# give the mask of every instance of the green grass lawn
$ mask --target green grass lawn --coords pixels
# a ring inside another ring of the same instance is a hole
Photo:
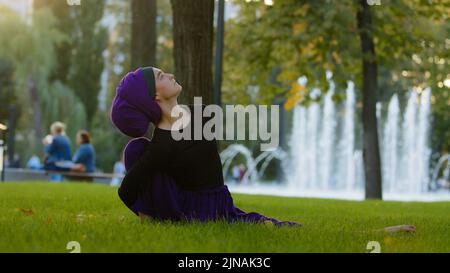
[[[423,203],[415,202],[347,201],[232,194],[236,206],[247,212],[255,211],[274,218],[297,221],[305,225],[301,228],[283,227],[279,228],[249,223],[228,224],[224,222],[194,223],[174,223],[166,222],[140,223],[139,219],[122,204],[117,195],[117,189],[103,185],[76,183],[57,183],[0,183],[0,252],[70,252],[66,248],[68,241],[78,241],[81,246],[81,252],[368,252],[366,246],[369,241],[378,241],[381,246],[381,252],[450,252],[450,202]],[[417,230],[415,234],[387,234],[376,229],[399,224],[416,224]]]

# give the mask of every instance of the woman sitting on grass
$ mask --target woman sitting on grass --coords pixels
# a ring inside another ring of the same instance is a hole
[[[234,206],[232,197],[224,181],[221,162],[216,141],[203,139],[199,140],[173,140],[172,135],[172,129],[179,130],[180,134],[185,128],[173,128],[174,123],[179,119],[171,116],[172,109],[178,106],[177,98],[182,89],[171,74],[166,73],[159,69],[150,67],[146,67],[127,74],[121,81],[117,88],[111,111],[111,119],[115,126],[123,133],[132,137],[140,137],[129,142],[124,151],[125,165],[127,172],[118,191],[120,198],[135,214],[140,216],[141,220],[155,219],[166,220],[198,220],[203,221],[224,219],[231,223],[237,221],[244,221],[279,226],[302,226],[298,223],[289,221],[282,221],[264,216],[255,212],[247,213]],[[188,122],[193,135],[194,122],[189,112],[184,110],[180,118]],[[147,131],[150,122],[156,125],[151,141],[142,137]],[[202,119],[202,125],[208,120]]]
[[[124,151],[124,161],[127,172],[118,191],[120,199],[143,221],[152,219],[169,220],[198,220],[202,221],[224,219],[230,223],[240,221],[262,223],[279,227],[284,226],[301,227],[300,223],[289,221],[282,221],[264,216],[255,212],[247,213],[234,206],[232,197],[224,181],[221,162],[215,139],[211,140],[193,140],[195,124],[189,111],[182,111],[182,116],[177,118],[172,117],[171,113],[174,108],[178,106],[177,98],[183,88],[175,80],[172,74],[168,74],[157,68],[146,67],[127,74],[121,81],[117,89],[111,110],[111,119],[115,126],[123,133],[132,137],[138,137],[129,142]],[[174,129],[181,133],[190,125],[191,140],[174,140],[171,135]],[[380,229],[386,232],[397,232],[401,231],[414,232],[416,227],[409,225],[401,225]],[[142,136],[147,132],[150,121],[156,125],[151,141]],[[181,128],[174,128],[175,121],[179,124],[189,124]],[[201,122],[201,129],[208,119],[204,117]],[[177,122],[179,118],[189,122]],[[190,113],[194,108],[190,106]]]

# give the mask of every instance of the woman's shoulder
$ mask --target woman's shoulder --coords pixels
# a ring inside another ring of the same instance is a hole
[[[61,134],[57,134],[53,137],[53,141],[57,141],[59,142],[67,140],[67,137]]]
[[[80,145],[78,149],[84,151],[89,152],[93,152],[94,150],[94,148],[92,144],[90,143],[84,143]]]
[[[93,153],[95,153],[95,149],[92,143],[88,143],[88,149]]]
[[[86,143],[82,145],[86,145],[84,146],[90,149],[94,149],[94,145],[93,147],[92,143]]]
[[[66,135],[58,134],[53,138],[52,143],[57,143],[61,145],[69,145],[70,147],[70,140]]]
[[[162,151],[169,151],[171,147],[171,143],[170,132],[169,133],[162,131],[158,130],[158,133],[155,129],[155,131],[151,140],[146,144],[145,149],[146,150],[156,151],[154,150]]]

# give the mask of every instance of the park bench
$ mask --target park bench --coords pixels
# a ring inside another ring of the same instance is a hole
[[[96,179],[107,179],[111,180],[113,178],[118,177],[117,175],[110,173],[93,172],[91,173],[80,172],[66,171],[56,171],[44,170],[46,175],[53,174],[58,174],[63,176],[65,180],[73,181],[77,181],[92,182]]]
[[[69,172],[56,171],[42,170],[37,170],[21,168],[5,168],[6,181],[15,181],[19,182],[21,181],[48,180],[48,176],[51,174],[59,174],[63,176],[65,180],[74,181],[81,181],[101,183],[105,184],[109,184],[112,178],[117,177],[121,179],[123,176],[117,176],[112,173],[105,173],[97,172],[91,173]]]

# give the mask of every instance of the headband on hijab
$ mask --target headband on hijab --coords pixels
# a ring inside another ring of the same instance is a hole
[[[148,129],[151,122],[157,125],[161,117],[161,109],[155,100],[156,90],[154,74],[152,67],[139,68],[132,72],[127,73],[122,79],[117,87],[115,96],[112,104],[110,116],[112,123],[124,134],[131,137],[139,137],[144,136]]]

